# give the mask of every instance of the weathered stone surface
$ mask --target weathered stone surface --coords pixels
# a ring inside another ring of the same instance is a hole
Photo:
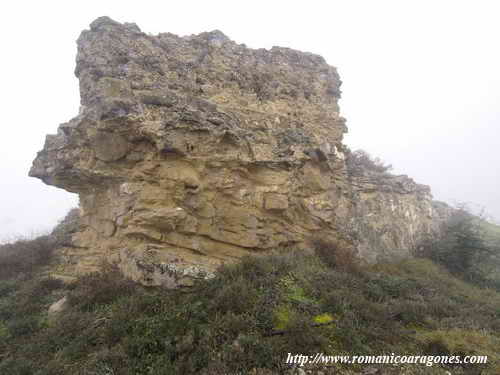
[[[285,246],[307,247],[308,241],[318,236],[337,240],[356,249],[368,259],[394,254],[407,255],[423,235],[432,232],[433,212],[429,190],[403,176],[357,175],[347,171],[342,138],[347,129],[338,109],[341,82],[336,70],[320,56],[279,47],[254,50],[237,44],[218,31],[183,37],[167,33],[152,36],[142,33],[135,24],[121,24],[102,16],[79,37],[76,74],[80,81],[81,107],[79,115],[60,127],[57,135],[49,135],[33,164],[30,175],[80,195],[82,230],[74,235],[74,241],[79,268],[93,270],[97,263],[96,253],[115,261],[129,277],[148,285],[174,286],[188,283],[195,273],[208,274],[223,262],[231,262],[247,254],[255,254]],[[80,257],[87,250],[90,260]]]
[[[95,151],[97,159],[105,161],[116,161],[120,159],[126,155],[129,149],[129,144],[125,138],[121,135],[103,131],[99,131],[92,137],[91,141],[92,147]]]
[[[353,225],[352,232],[356,235],[359,254],[366,259],[374,261],[386,258],[408,257],[417,248],[420,242],[437,230],[434,218],[435,214],[430,193],[430,189],[426,186],[416,184],[406,176],[396,176],[380,173],[366,173],[362,176],[351,176],[353,198],[356,203],[351,214],[353,218]]]
[[[287,209],[288,207],[288,199],[287,195],[283,194],[275,193],[267,193],[265,197],[265,208],[269,210],[273,210],[282,211]]]
[[[54,303],[49,307],[48,312],[49,315],[53,315],[62,312],[67,306],[67,296],[63,297],[59,300]]]
[[[204,267],[194,265],[186,266],[182,258],[176,257],[173,252],[167,252],[164,247],[157,247],[149,245],[140,245],[132,249],[125,248],[120,251],[116,260],[121,271],[133,280],[149,286],[161,286],[171,288],[182,286],[191,286],[196,278],[208,278],[213,277],[213,273],[209,271]]]

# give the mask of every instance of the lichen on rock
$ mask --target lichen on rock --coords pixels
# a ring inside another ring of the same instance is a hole
[[[57,135],[49,135],[29,174],[49,184],[80,194],[82,230],[73,236],[78,248],[115,261],[126,275],[147,285],[186,286],[196,274],[209,275],[221,263],[234,261],[245,255],[267,252],[280,247],[307,247],[310,240],[318,236],[334,239],[357,250],[369,260],[388,254],[408,254],[422,236],[434,230],[430,192],[406,177],[396,176],[376,178],[372,175],[352,175],[346,166],[343,135],[347,130],[344,119],[339,115],[340,81],[336,69],[319,56],[286,48],[250,49],[231,40],[219,31],[183,37],[167,33],[152,36],[141,32],[135,24],[122,24],[102,16],[79,36],[76,75],[80,80],[81,110],[77,117],[60,126]],[[94,269],[100,256],[93,256],[82,262],[81,270]]]

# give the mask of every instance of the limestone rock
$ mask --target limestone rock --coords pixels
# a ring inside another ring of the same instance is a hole
[[[48,310],[49,315],[53,315],[62,312],[67,306],[67,297],[65,296],[51,305]]]
[[[80,80],[81,110],[77,116],[59,127],[57,135],[49,135],[33,163],[30,175],[50,184],[80,194],[81,230],[73,236],[74,247],[80,270],[95,270],[97,253],[116,262],[127,276],[147,285],[164,285],[168,287],[189,283],[197,274],[208,275],[220,264],[234,261],[245,255],[261,253],[285,246],[306,247],[309,241],[319,236],[343,241],[369,259],[392,254],[407,255],[423,235],[432,231],[433,214],[430,192],[406,177],[396,176],[353,175],[346,167],[343,135],[347,130],[344,119],[339,115],[340,81],[337,71],[320,56],[280,47],[253,50],[234,42],[219,31],[183,37],[167,33],[152,36],[141,32],[135,24],[122,24],[102,16],[79,36],[76,75]]]
[[[267,193],[265,199],[265,208],[268,210],[275,210],[279,211],[286,210],[288,207],[288,199],[287,195],[283,194],[275,193]]]

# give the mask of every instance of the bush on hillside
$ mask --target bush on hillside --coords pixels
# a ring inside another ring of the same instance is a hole
[[[11,243],[5,244],[0,246],[0,279],[7,279],[19,274],[30,274],[39,267],[49,263],[55,246],[53,240],[48,236],[41,236],[31,240],[22,239]]]
[[[481,224],[481,218],[470,213],[464,205],[453,212],[451,216],[442,226],[440,235],[435,239],[425,244],[420,255],[426,257],[443,266],[453,273],[471,281],[480,282],[483,280],[479,264],[492,255],[494,251],[485,240],[485,236],[483,228]]]
[[[345,247],[340,247],[337,243],[320,239],[318,239],[313,241],[313,249],[316,255],[329,267],[341,270],[353,272],[359,270],[360,262],[353,250]]]
[[[381,159],[377,157],[373,157],[367,152],[363,150],[357,150],[355,151],[348,151],[346,154],[346,163],[347,167],[350,171],[354,171],[362,169],[378,173],[384,173],[389,172],[393,168],[391,164],[385,164]]]
[[[71,235],[78,229],[79,221],[79,209],[72,209],[68,213],[59,223],[54,229],[50,235],[44,235],[31,239],[22,238],[12,242],[0,245],[0,280],[5,280],[13,277],[17,275],[24,275],[30,277],[37,270],[41,267],[49,264],[52,258],[55,249],[62,246],[71,246]]]
[[[81,311],[93,311],[97,306],[109,303],[120,297],[127,297],[132,295],[137,292],[139,285],[128,279],[125,279],[117,266],[107,263],[103,263],[101,267],[101,271],[83,275],[71,286],[71,291],[68,296],[68,303]]]

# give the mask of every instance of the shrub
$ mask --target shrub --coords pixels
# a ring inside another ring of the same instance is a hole
[[[376,158],[372,157],[369,153],[363,150],[358,150],[354,151],[348,151],[346,154],[346,164],[349,171],[356,173],[362,170],[366,170],[378,173],[386,173],[392,169],[392,165],[384,163],[380,158]]]
[[[349,271],[358,271],[360,265],[359,260],[356,256],[353,250],[345,247],[339,247],[336,243],[323,240],[315,240],[313,243],[313,248],[317,256],[329,267]]]
[[[16,290],[16,286],[19,282],[20,281],[14,279],[11,279],[7,280],[0,280],[0,298],[6,297],[12,293]]]
[[[20,316],[22,317],[16,317],[10,321],[7,327],[8,331],[11,336],[20,336],[24,335],[33,334],[37,330],[39,322],[37,318],[32,316],[24,316],[26,317]]]
[[[258,301],[258,292],[253,288],[249,288],[248,281],[243,278],[240,278],[220,289],[215,296],[216,305],[214,305],[219,313],[229,313],[242,314],[253,309]]]
[[[7,279],[22,273],[31,274],[40,267],[48,264],[51,260],[54,248],[54,244],[52,240],[49,236],[41,236],[31,240],[22,239],[11,243],[5,244],[0,246],[0,279]]]
[[[472,281],[481,282],[483,279],[479,265],[495,251],[486,243],[480,218],[471,214],[464,205],[454,211],[448,220],[442,225],[441,232],[437,238],[426,243],[419,255],[426,257],[447,268],[450,272]]]
[[[64,283],[62,280],[51,277],[44,277],[38,281],[33,291],[33,294],[42,295],[47,295],[55,290],[60,289],[64,287]]]
[[[452,329],[448,330],[438,330],[430,332],[424,332],[417,334],[417,339],[422,343],[425,353],[429,355],[462,356],[467,356],[476,355],[488,357],[488,363],[498,363],[500,357],[498,351],[500,344],[500,339],[486,332],[474,331],[467,329]],[[476,374],[480,374],[482,369],[486,367],[485,365],[475,364],[463,364],[462,366],[470,370],[466,373]]]
[[[0,245],[0,280],[5,280],[17,276],[30,278],[40,267],[48,265],[52,261],[52,257],[55,249],[62,246],[71,245],[71,235],[78,229],[79,221],[79,213],[78,209],[72,209],[60,223],[56,227],[50,235],[44,235],[31,239],[21,239],[8,243]]]
[[[0,373],[4,374],[15,375],[33,375],[38,367],[27,358],[14,358],[10,357],[0,362]]]
[[[70,305],[75,307],[82,311],[92,311],[99,305],[104,305],[112,302],[121,297],[133,295],[139,286],[130,280],[125,279],[117,267],[106,263],[102,265],[101,272],[95,272],[81,276],[73,286],[73,290],[68,294],[68,301]]]

